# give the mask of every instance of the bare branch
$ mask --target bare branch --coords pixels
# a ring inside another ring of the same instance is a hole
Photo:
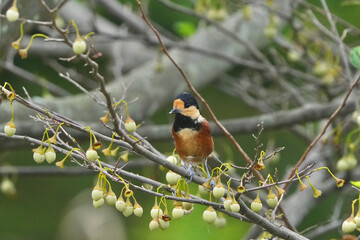
[[[352,91],[357,85],[360,80],[359,76],[353,83],[350,88],[346,94],[342,103],[329,118],[327,122],[322,130],[309,146],[307,148],[287,178],[288,179],[292,178],[294,176],[295,172],[305,160],[308,154],[315,145],[325,133],[327,129],[338,114],[345,106],[349,97],[352,92]],[[286,189],[287,188],[289,184],[285,184],[284,189]]]

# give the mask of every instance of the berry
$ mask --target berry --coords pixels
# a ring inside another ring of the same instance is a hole
[[[173,164],[177,165],[177,158],[173,156],[170,156],[166,158],[166,160]]]
[[[266,200],[268,206],[272,208],[274,208],[278,203],[278,199],[276,195],[270,190]]]
[[[40,163],[44,162],[45,158],[45,154],[40,152],[34,152],[33,154],[33,158],[36,163],[40,164]]]
[[[198,190],[201,195],[205,195],[209,193],[208,192],[204,186],[200,185],[198,185]]]
[[[350,169],[351,169],[355,168],[357,164],[357,160],[355,156],[353,155],[355,154],[350,153],[352,154],[348,154],[346,160],[348,164],[349,168]]]
[[[213,223],[216,219],[217,215],[215,210],[214,210],[212,206],[209,206],[203,213],[203,220],[208,223]]]
[[[85,40],[81,39],[82,38],[77,38],[74,42],[72,47],[75,54],[81,54],[85,52],[87,45],[86,47],[86,43]]]
[[[349,166],[348,162],[344,159],[342,158],[338,161],[337,162],[336,167],[338,171],[345,171],[350,169]]]
[[[240,205],[235,201],[233,201],[230,206],[230,210],[235,213],[238,213],[240,210]]]
[[[327,62],[323,61],[318,61],[316,62],[315,63],[313,69],[313,73],[318,76],[323,75],[327,73],[329,69],[329,66]]]
[[[230,206],[233,201],[233,200],[230,196],[229,194],[224,201],[223,204],[223,205],[226,210],[231,211],[230,208]]]
[[[135,203],[133,213],[134,211],[134,215],[138,216],[136,217],[141,217],[143,214],[143,208],[137,203]]]
[[[14,196],[16,193],[16,189],[14,184],[8,177],[4,177],[3,181],[1,183],[0,188],[1,192],[5,194],[5,195]]]
[[[96,159],[97,161],[98,155],[97,151],[92,148],[89,148],[86,152],[86,156],[88,160],[94,162]]]
[[[225,192],[225,189],[221,183],[219,183],[221,182],[217,183],[213,190],[213,193],[214,197],[218,199],[224,196]]]
[[[169,170],[166,175],[166,179],[169,184],[171,185],[175,185],[178,181],[179,179],[180,181],[181,177],[179,174],[172,172],[174,171]]]
[[[325,85],[329,86],[333,84],[336,78],[336,77],[333,73],[329,72],[325,74],[324,74],[321,79],[322,79],[322,81]]]
[[[4,128],[4,132],[8,137],[12,137],[15,133],[16,131],[16,127],[14,122],[12,121],[11,121],[7,123]]]
[[[99,207],[103,206],[104,202],[104,199],[102,198],[98,200],[97,201],[93,200],[93,206],[96,208],[101,208]]]
[[[126,131],[131,132],[131,133],[136,131],[137,126],[136,125],[135,121],[128,116],[126,120],[125,121],[125,125],[124,123]]]
[[[228,15],[227,11],[225,11],[227,10],[223,8],[221,9],[211,8],[207,13],[207,17],[212,20],[218,21],[222,21],[225,20]]]
[[[117,198],[114,192],[110,191],[112,192],[110,192],[106,195],[105,200],[108,205],[113,206],[116,204]]]
[[[248,20],[251,19],[252,15],[253,15],[252,6],[248,4],[247,4],[242,8],[243,18],[244,20]]]
[[[115,205],[116,209],[121,212],[125,209],[126,204],[123,198],[122,197],[121,195],[116,202]]]
[[[172,211],[172,215],[174,219],[178,219],[184,216],[184,210],[182,206],[176,206]]]
[[[152,218],[159,218],[163,215],[163,211],[162,210],[159,206],[156,205],[155,204],[151,210],[150,214]]]
[[[353,232],[356,228],[356,224],[353,217],[351,217],[349,218],[343,222],[342,227],[342,231],[345,233],[349,233]]]
[[[187,202],[182,202],[182,207],[187,211],[189,211],[193,209],[193,203]]]
[[[273,39],[274,39],[277,33],[277,30],[275,26],[270,25],[266,27],[264,31],[264,34],[267,38],[272,40]]]
[[[91,193],[91,196],[94,201],[98,201],[98,200],[102,199],[104,194],[100,187],[99,188],[97,184],[93,189]]]
[[[288,57],[289,61],[293,62],[297,62],[301,59],[302,55],[300,51],[292,49],[290,49],[287,54],[287,59]]]
[[[257,213],[261,211],[262,209],[262,204],[260,200],[261,199],[256,198],[251,204],[251,208],[253,212]]]
[[[360,216],[359,211],[358,213],[354,218],[354,220],[356,224],[356,228],[359,228],[360,226]]]
[[[169,229],[170,221],[166,221],[161,218],[159,218],[159,225],[162,230],[166,230],[168,227]]]
[[[214,225],[219,228],[221,228],[225,227],[226,223],[227,222],[225,217],[217,217],[215,220]]]
[[[127,199],[124,210],[122,212],[125,217],[126,217],[130,216],[133,212],[134,207],[133,207],[132,203],[131,203],[129,198],[127,198]]]
[[[150,231],[156,230],[160,227],[159,222],[155,217],[150,223],[149,226]]]
[[[19,12],[16,6],[13,6],[9,8],[6,12],[6,17],[9,22],[13,22],[17,20],[19,17]]]
[[[56,158],[56,154],[54,150],[51,145],[50,143],[49,146],[46,152],[45,153],[45,160],[49,163],[50,163],[54,162]]]

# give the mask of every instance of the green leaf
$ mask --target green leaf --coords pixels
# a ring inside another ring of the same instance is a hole
[[[360,181],[350,181],[351,184],[356,187],[360,187]]]
[[[351,49],[350,54],[350,61],[354,67],[359,68],[360,68],[360,46],[358,46],[356,47]]]
[[[193,23],[185,21],[181,21],[183,22],[177,22],[174,27],[176,32],[180,35],[184,37],[188,37],[192,35],[196,32],[196,27]]]

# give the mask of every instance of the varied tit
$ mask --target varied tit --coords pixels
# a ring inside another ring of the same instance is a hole
[[[173,102],[173,109],[168,113],[175,114],[175,121],[172,130],[172,135],[175,141],[175,148],[181,159],[189,162],[200,163],[210,155],[215,147],[211,135],[211,130],[209,125],[205,118],[201,116],[198,104],[195,98],[190,94],[185,92],[178,95]]]

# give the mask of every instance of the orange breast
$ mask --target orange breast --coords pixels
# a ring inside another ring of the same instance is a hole
[[[207,122],[203,120],[202,126],[198,132],[194,130],[189,128],[181,129],[180,131],[176,132],[172,129],[172,134],[174,138],[175,142],[175,146],[176,150],[180,157],[182,159],[186,161],[199,162],[210,155],[212,153],[214,146],[209,126]]]

